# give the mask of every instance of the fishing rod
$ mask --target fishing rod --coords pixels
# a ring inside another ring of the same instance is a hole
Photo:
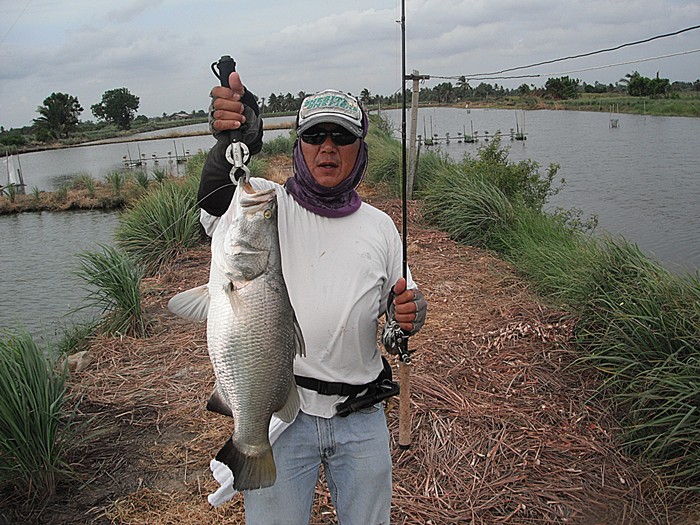
[[[410,449],[411,443],[410,384],[410,373],[411,359],[408,348],[408,337],[399,335],[397,342],[399,354],[399,382],[400,386],[399,405],[399,448],[403,450]],[[405,31],[405,0],[402,0],[401,13],[402,65],[402,121],[401,126],[402,148],[402,274],[407,283],[408,270],[407,259],[407,165],[406,128],[406,54]]]

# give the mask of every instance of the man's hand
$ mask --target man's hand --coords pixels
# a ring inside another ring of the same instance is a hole
[[[423,295],[419,289],[406,289],[406,281],[403,277],[398,279],[393,289],[395,295],[394,300],[394,318],[405,332],[409,334],[414,334],[421,328],[424,322],[427,308],[427,304]]]
[[[214,87],[210,93],[212,100],[210,107],[210,128],[213,133],[229,130],[235,130],[240,128],[246,121],[246,117],[244,114],[246,107],[241,100],[246,91],[237,72],[232,72],[229,76],[229,82],[230,88],[219,86]]]

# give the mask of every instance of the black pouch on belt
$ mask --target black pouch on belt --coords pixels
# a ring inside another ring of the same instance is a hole
[[[391,397],[398,395],[400,391],[399,384],[392,380],[392,371],[391,366],[386,359],[382,356],[384,368],[376,380],[368,386],[367,390],[363,395],[357,396],[352,396],[336,407],[336,414],[342,417],[345,417],[352,413],[372,406]]]

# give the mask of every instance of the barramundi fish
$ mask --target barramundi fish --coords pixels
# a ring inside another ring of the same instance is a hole
[[[234,475],[234,488],[239,491],[268,487],[275,483],[276,470],[268,433],[272,414],[287,422],[293,421],[299,411],[299,399],[293,374],[293,361],[297,354],[304,355],[303,338],[292,308],[282,273],[277,221],[277,201],[274,189],[254,190],[249,182],[238,188],[226,213],[221,217],[212,238],[210,277],[208,284],[178,294],[169,301],[168,307],[174,313],[192,320],[207,320],[207,345],[216,380],[216,388],[206,408],[233,417],[235,429],[232,436],[218,453],[215,458],[229,467]]]

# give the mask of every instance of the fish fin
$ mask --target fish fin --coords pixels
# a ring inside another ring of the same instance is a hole
[[[168,309],[173,313],[188,320],[199,321],[203,321],[207,319],[209,304],[209,298],[208,285],[203,285],[198,287],[179,293],[171,298],[168,303]]]
[[[217,454],[215,459],[227,465],[234,475],[233,486],[238,491],[258,489],[272,486],[276,479],[276,469],[271,446],[258,450],[253,453],[247,453],[235,444],[231,437]]]
[[[293,320],[294,332],[294,339],[295,351],[296,355],[302,356],[306,356],[305,342],[303,336],[300,326],[297,320],[295,315]]]
[[[211,396],[206,405],[206,410],[223,415],[233,417],[231,409],[220,392],[217,385],[214,390]]]
[[[296,417],[300,408],[300,400],[295,382],[292,383],[289,394],[284,406],[278,411],[273,414],[284,422],[291,423]]]
[[[238,313],[242,311],[242,304],[238,293],[236,287],[233,282],[230,282],[228,286],[225,289],[225,294],[229,302],[234,313]]]

